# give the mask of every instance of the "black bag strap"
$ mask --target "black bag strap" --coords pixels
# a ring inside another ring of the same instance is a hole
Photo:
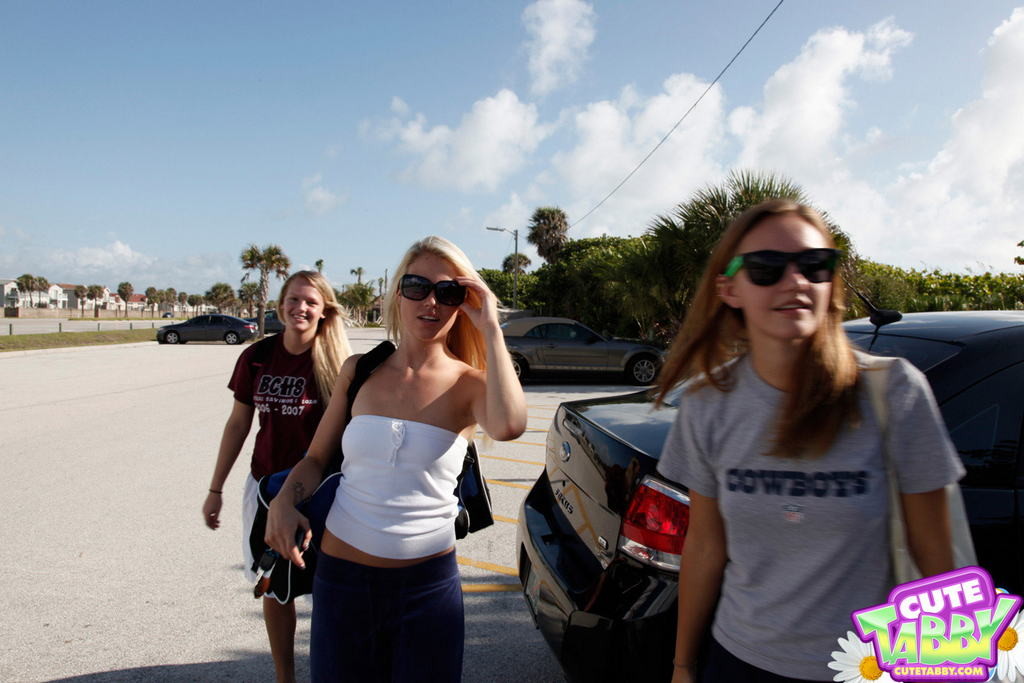
[[[347,404],[346,425],[352,419],[352,407],[357,394],[361,387],[377,367],[383,363],[397,348],[389,341],[384,341],[359,358],[356,365],[354,376],[347,390]]]

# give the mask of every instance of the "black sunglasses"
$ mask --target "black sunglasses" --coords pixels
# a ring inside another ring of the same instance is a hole
[[[400,282],[400,292],[403,297],[415,301],[423,301],[433,290],[438,303],[449,306],[459,306],[465,301],[466,293],[466,287],[453,280],[445,280],[434,283],[420,275],[404,274]]]
[[[755,251],[735,256],[729,263],[723,273],[724,277],[732,277],[742,268],[746,268],[748,277],[753,284],[760,286],[770,286],[775,284],[782,278],[788,263],[795,262],[798,272],[811,283],[831,282],[839,258],[842,252],[836,249],[821,248],[804,250],[797,252],[788,252],[769,250]]]

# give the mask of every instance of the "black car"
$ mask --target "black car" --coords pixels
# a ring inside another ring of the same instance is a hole
[[[268,335],[278,333],[284,331],[284,324],[278,317],[276,310],[265,311],[264,322],[264,333]],[[255,316],[251,318],[245,318],[246,321],[254,324],[258,324],[258,320]]]
[[[665,409],[655,410],[648,392],[561,404],[547,435],[545,469],[523,502],[517,534],[519,575],[530,611],[570,680],[667,680],[671,677],[676,614],[677,576],[688,517],[688,499],[685,489],[660,477],[655,469],[664,439],[675,417],[678,389]],[[979,563],[991,573],[996,584],[1018,595],[1024,588],[1024,465],[1021,442],[1024,425],[1024,311],[906,314],[901,321],[877,329],[865,319],[847,322],[844,329],[857,345],[876,354],[904,356],[926,374],[967,472],[961,484]]]
[[[258,330],[254,324],[233,316],[220,314],[208,314],[194,317],[184,322],[161,327],[156,330],[156,341],[160,343],[175,344],[193,341],[224,341],[228,344],[238,344],[256,336]]]

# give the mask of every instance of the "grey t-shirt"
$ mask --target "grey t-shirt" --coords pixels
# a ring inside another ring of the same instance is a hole
[[[709,386],[681,394],[678,415],[665,443],[657,470],[705,497],[717,498],[725,529],[728,558],[712,634],[731,654],[759,668],[794,678],[830,680],[835,672],[826,667],[839,638],[852,628],[850,612],[884,602],[891,587],[887,535],[888,502],[880,432],[865,387],[860,392],[861,427],[843,429],[828,452],[818,459],[767,457],[779,405],[786,395],[761,380],[746,356],[735,363],[735,387],[726,393]],[[887,395],[889,410],[888,449],[894,461],[901,492],[918,493],[939,489],[963,476],[964,471],[923,374],[902,358],[891,365]]]

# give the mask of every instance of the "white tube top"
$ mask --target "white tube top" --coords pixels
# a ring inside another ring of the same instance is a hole
[[[413,559],[439,553],[455,544],[454,520],[457,515],[458,500],[454,492],[468,446],[467,440],[459,434],[430,424],[375,415],[359,415],[353,417],[345,429],[342,439],[344,458],[341,470],[343,476],[326,521],[326,528],[336,537],[366,553],[391,559]]]

